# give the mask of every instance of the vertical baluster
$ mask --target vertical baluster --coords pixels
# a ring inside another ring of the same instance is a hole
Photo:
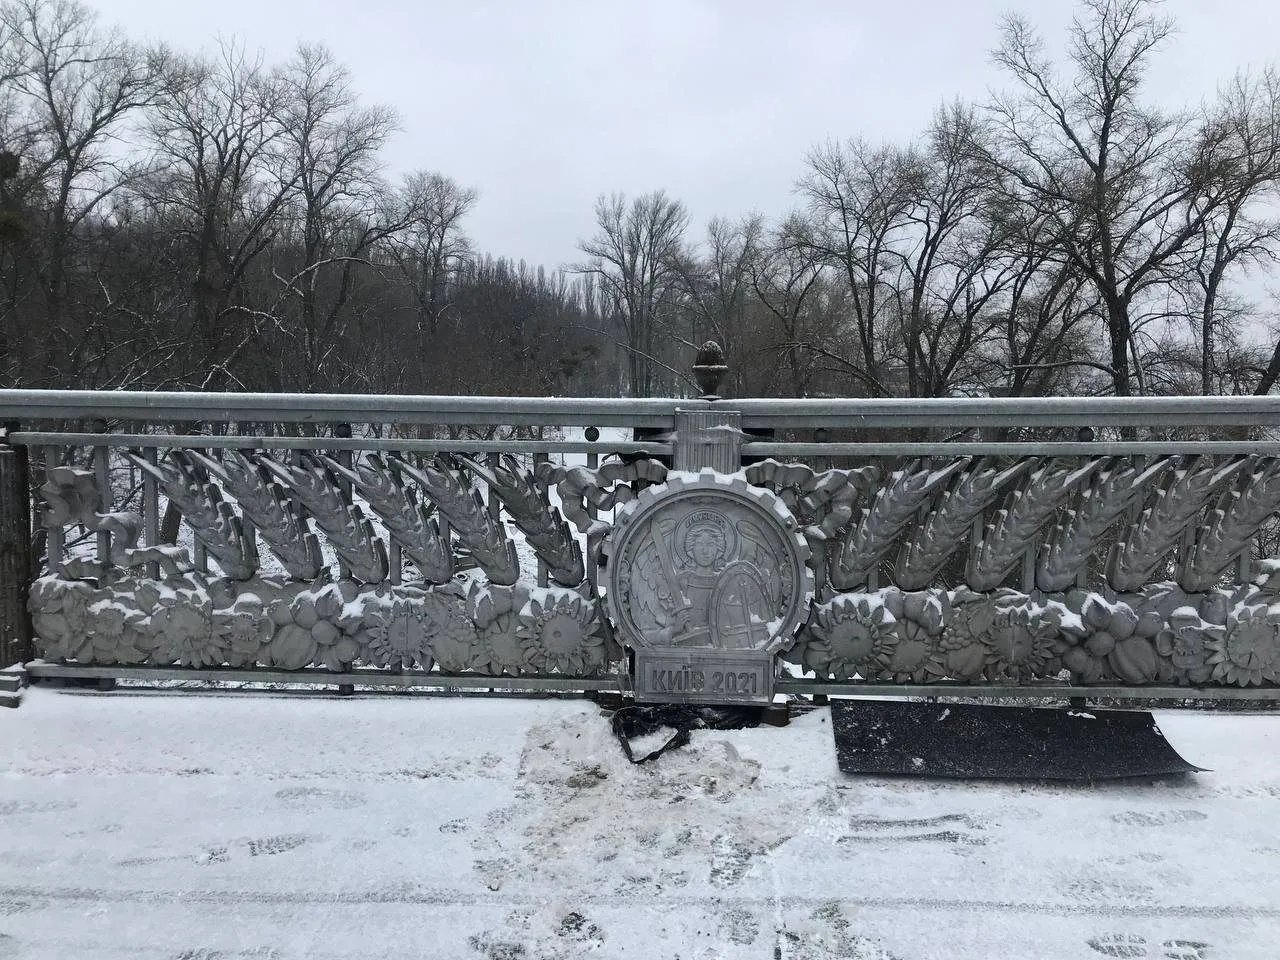
[[[828,560],[829,548],[826,540],[812,542],[809,564],[814,576],[814,594],[818,601],[825,601],[835,594],[828,586],[829,564]],[[817,452],[812,459],[814,474],[821,474],[832,469],[833,464],[832,458],[823,452]],[[830,431],[824,427],[818,427],[812,431],[812,441],[816,443],[826,443],[830,441]]]
[[[537,584],[541,587],[547,587],[549,584],[549,577],[547,564],[541,559],[539,559],[537,569]],[[535,453],[533,459],[533,466],[535,477],[538,477],[538,469],[540,465],[549,461],[549,456],[545,453]],[[543,480],[539,478],[536,481],[540,490],[545,490],[545,484]]]
[[[29,611],[30,559],[32,544],[32,527],[28,449],[23,445],[10,445],[9,435],[21,429],[19,424],[13,421],[4,424],[4,435],[0,442],[0,668],[22,663],[32,658],[32,623]],[[10,706],[15,705],[13,697],[5,701]]]
[[[208,551],[206,545],[198,537],[194,537],[193,529],[193,562],[196,571],[202,574],[209,574]],[[197,464],[194,473],[197,481],[203,479],[203,471]],[[192,425],[191,433],[199,432],[200,426],[198,422]],[[198,452],[205,453],[202,449]]]
[[[241,525],[245,540],[245,544],[255,568],[257,568],[260,561],[259,549],[257,535],[257,529],[253,521],[241,514]]]
[[[824,452],[818,452],[813,459],[813,468],[816,473],[822,473],[832,468],[832,459]],[[824,427],[819,427],[813,430],[812,437],[813,442],[825,444],[830,441],[830,431]]]
[[[1089,568],[1091,564],[1091,557],[1086,557],[1081,568],[1077,573],[1076,584],[1078,589],[1084,590],[1089,588],[1091,578]],[[1078,427],[1076,438],[1078,442],[1084,443],[1093,442],[1095,438],[1095,432],[1091,426]],[[1082,505],[1084,495],[1097,480],[1096,475],[1088,480],[1082,487],[1080,491],[1072,495],[1078,504]]]
[[[61,525],[47,528],[47,537],[46,542],[48,573],[52,575],[56,574],[63,560],[64,529]],[[52,469],[61,465],[62,448],[52,445],[44,447],[44,455],[46,479]]]
[[[1246,584],[1250,582],[1253,574],[1253,562],[1252,553],[1256,542],[1252,538],[1246,547],[1237,558],[1237,573],[1239,583]]]
[[[111,488],[110,473],[109,448],[103,445],[93,447],[93,459],[96,485],[100,500],[99,513],[112,513],[114,506],[114,500]],[[111,565],[110,549],[111,545],[111,534],[104,530],[99,530],[96,536],[97,562],[104,572],[110,569]],[[98,419],[93,422],[93,433],[106,433],[108,426],[105,420]]]
[[[970,535],[970,540],[968,548],[968,561],[965,566],[966,571],[973,568],[975,562],[980,552],[985,533],[986,521],[986,515],[984,510],[973,520]]]
[[[1177,550],[1175,554],[1175,565],[1172,578],[1178,579],[1189,564],[1194,554],[1198,524],[1194,523],[1184,530]]]
[[[439,528],[441,533],[441,537],[446,549],[452,553],[453,549],[452,542],[452,529],[448,520],[441,511],[437,508],[436,513],[439,523]],[[442,467],[449,469],[446,460],[441,459],[439,462]],[[433,456],[439,456],[439,453]]]
[[[390,569],[389,573],[390,581],[393,585],[398,585],[402,583],[402,570],[403,566],[402,547],[398,541],[391,539],[388,550],[388,557]]]
[[[391,538],[389,545],[389,564],[391,568],[390,575],[391,583],[397,585],[403,583],[403,550],[399,543]],[[407,496],[411,502],[417,503],[412,485],[405,484],[404,479],[395,465],[391,463],[389,467],[397,482],[403,485]],[[390,456],[399,459],[403,459],[408,455],[402,452],[398,453],[391,452]],[[383,452],[384,460],[388,458],[388,453]]]
[[[593,558],[587,555],[586,560],[587,567],[586,572],[588,581],[594,594],[598,594],[599,569]],[[594,448],[586,453],[586,465],[588,469],[595,470],[599,465],[599,453]],[[588,426],[584,432],[584,436],[587,441],[593,443],[597,442],[600,436],[599,429],[593,426]],[[597,517],[597,512],[593,505],[587,504],[587,512],[593,521]]]
[[[300,525],[311,516],[306,508],[288,485],[282,485],[285,502],[293,512]],[[282,448],[277,454],[278,459],[292,467],[301,467],[303,460],[302,456],[303,451],[298,448]],[[280,428],[280,435],[289,437],[300,436],[301,432],[296,426],[286,424]],[[325,544],[321,540],[321,553],[322,571],[327,572],[328,568],[327,560],[324,555]],[[319,531],[312,526],[312,532],[320,539]]]
[[[352,503],[352,485],[344,476],[338,475],[338,487],[343,503],[350,507]],[[350,449],[337,450],[335,458],[342,467],[350,469],[353,463],[353,454]],[[333,433],[336,438],[343,439],[349,439],[352,434],[351,425],[347,423],[339,423],[333,425]],[[350,570],[348,565],[340,559],[339,564],[339,577],[343,579],[350,577]]]
[[[209,574],[208,551],[206,545],[198,538],[194,538],[193,559],[196,571],[202,574]],[[190,435],[199,436],[205,429],[202,421],[195,420],[186,425],[185,432]],[[194,467],[194,475],[198,483],[208,480],[202,467],[197,463]],[[207,455],[209,450],[190,447],[193,452]],[[215,423],[211,429],[216,429]]]
[[[158,480],[148,471],[144,471],[142,483],[142,503],[144,526],[144,542],[147,547],[158,546],[160,539]],[[158,464],[157,448],[149,447],[142,450],[144,459],[152,465]],[[147,576],[152,579],[158,579],[160,574],[159,562],[150,560],[147,564]]]
[[[502,504],[492,487],[487,488],[486,509],[491,520],[497,525],[501,523]],[[500,455],[496,453],[489,453],[484,455],[484,462],[492,473],[500,464]],[[477,482],[477,478],[472,477],[472,482]]]
[[[1174,580],[1180,579],[1182,573],[1188,566],[1194,554],[1197,533],[1202,515],[1183,530],[1176,550],[1174,554],[1174,562],[1172,576]],[[1209,459],[1215,469],[1220,462],[1211,455],[1207,455],[1204,459]],[[1158,573],[1159,579],[1164,579]]]
[[[1035,590],[1035,576],[1037,556],[1036,545],[1031,545],[1023,555],[1021,579],[1021,588],[1023,592],[1029,594]]]
[[[494,491],[490,488],[487,503],[487,508],[490,518],[495,521],[500,520],[502,506],[500,500],[495,496]],[[485,458],[486,464],[491,472],[495,472],[500,465],[500,454],[496,453],[488,453]]]
[[[351,481],[339,473],[338,480],[339,492],[343,502],[349,507],[353,504],[353,490]],[[354,452],[350,449],[339,449],[336,454],[336,461],[347,470],[351,470],[354,462]],[[341,439],[350,439],[352,435],[352,426],[348,423],[338,423],[333,426],[334,437]],[[388,555],[388,565],[394,570],[398,565],[398,554],[393,541],[392,548]],[[354,684],[340,684],[337,691],[341,695],[354,695]],[[349,568],[340,562],[340,577],[349,576]],[[397,582],[397,574],[388,570],[393,582]]]

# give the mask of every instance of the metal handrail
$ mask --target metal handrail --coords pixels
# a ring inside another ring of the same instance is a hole
[[[366,451],[485,453],[516,451],[523,453],[572,453],[669,455],[673,444],[663,442],[605,441],[575,441],[419,439],[384,437],[289,437],[242,435],[225,436],[157,434],[124,434],[68,432],[16,431],[8,435],[8,443],[27,446],[46,445],[97,446],[121,448],[154,447],[189,449],[228,449],[275,450],[303,449]]]
[[[717,404],[740,411],[744,427],[841,428],[957,428],[971,426],[1070,427],[1280,425],[1280,396],[1154,397],[906,398],[732,399],[433,396],[48,390],[0,390],[0,420],[30,423],[44,420],[108,418],[163,422],[200,420],[212,422],[365,423],[667,427],[676,410],[709,409]]]
[[[505,440],[470,440],[379,437],[296,437],[232,435],[57,432],[49,431],[18,431],[8,434],[9,444],[30,446],[47,445],[97,446],[117,448],[155,447],[193,449],[293,450],[492,453],[513,451],[550,454],[581,453],[664,456],[672,454],[673,444],[659,437],[649,441]],[[741,445],[742,455],[756,457],[1082,456],[1205,455],[1238,456],[1280,456],[1280,441],[1172,441],[1026,442],[806,442],[786,443],[749,441]]]
[[[164,422],[197,420],[211,422],[346,423],[512,425],[670,426],[675,409],[708,402],[676,399],[621,399],[538,397],[419,396],[327,394],[0,390],[0,419],[24,421],[104,418]]]
[[[743,456],[786,457],[903,457],[1020,456],[1145,456],[1170,454],[1240,456],[1280,456],[1280,441],[1199,441],[1169,440],[1159,441],[1041,442],[1037,441],[973,443],[937,442],[930,443],[832,442],[795,443],[747,442],[740,447]]]

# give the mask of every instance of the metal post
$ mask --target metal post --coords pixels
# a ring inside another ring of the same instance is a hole
[[[32,628],[27,604],[30,581],[31,521],[28,475],[28,455],[25,447],[8,445],[7,434],[19,428],[16,424],[6,424],[5,440],[0,440],[0,669],[32,659]]]
[[[709,411],[697,410],[677,410],[675,415],[676,433],[674,464],[676,470],[693,471],[708,468],[724,473],[735,473],[740,469],[742,436],[740,411],[725,409],[714,409]]]
[[[674,411],[675,437],[673,465],[676,470],[691,471],[709,468],[722,473],[735,473],[741,468],[742,416],[741,411],[721,408],[718,404],[710,409],[691,410],[678,408]],[[693,367],[694,377],[703,393],[700,399],[706,401],[719,401],[719,385],[728,370],[722,348],[715,341],[707,341],[698,351]]]

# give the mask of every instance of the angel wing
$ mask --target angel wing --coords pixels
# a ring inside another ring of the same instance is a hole
[[[667,631],[671,621],[671,588],[666,579],[658,552],[659,547],[650,537],[636,554],[630,572],[629,596],[632,619],[642,633],[658,635]]]
[[[761,582],[767,592],[767,598],[771,606],[776,605],[780,600],[783,590],[783,571],[765,533],[758,525],[748,520],[741,520],[736,524],[740,537],[739,559],[754,565],[761,574]]]

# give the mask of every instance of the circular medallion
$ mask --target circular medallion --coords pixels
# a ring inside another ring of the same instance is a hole
[[[776,652],[791,636],[803,617],[814,579],[806,563],[810,552],[793,516],[779,498],[740,479],[706,471],[699,474],[672,474],[665,485],[648,488],[620,513],[603,547],[608,555],[606,604],[623,642],[635,647],[692,648]]]

